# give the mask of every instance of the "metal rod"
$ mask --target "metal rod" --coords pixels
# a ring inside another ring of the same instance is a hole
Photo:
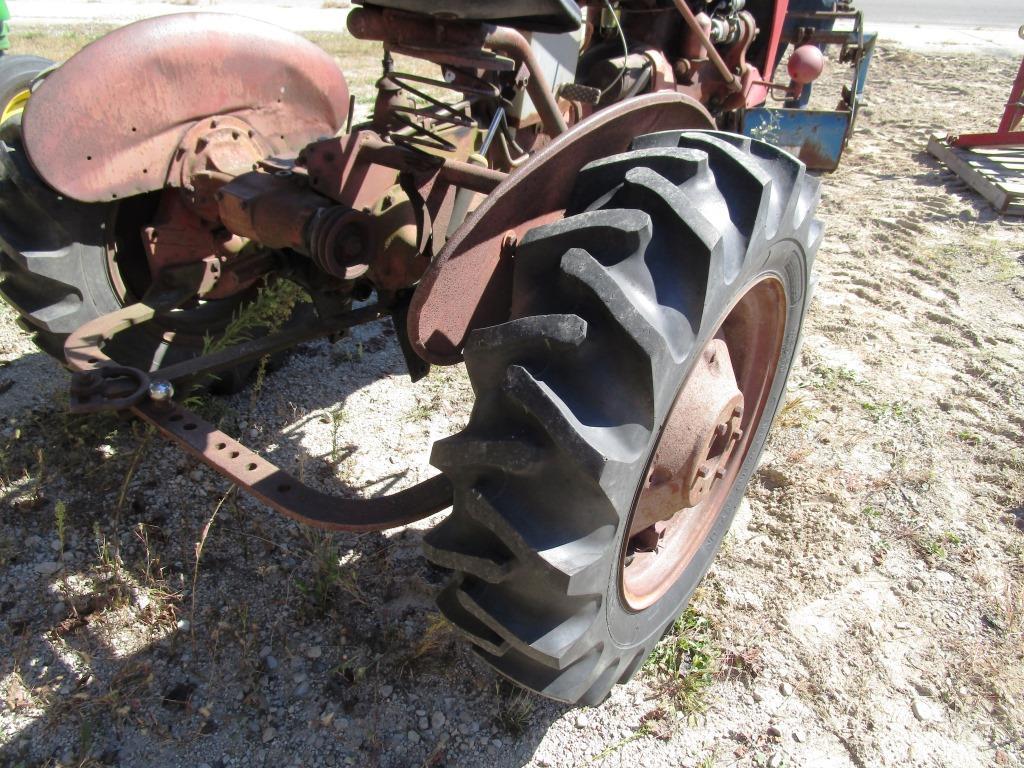
[[[450,184],[486,194],[491,192],[508,176],[503,172],[453,159],[441,159],[436,156],[421,153],[389,143],[376,136],[367,136],[360,146],[360,150],[370,162],[403,171],[436,171],[441,179]]]
[[[486,36],[484,44],[497,52],[505,53],[526,67],[530,76],[527,85],[527,91],[539,115],[547,133],[555,137],[565,132],[568,128],[549,83],[531,46],[520,31],[507,27],[497,27]]]
[[[208,354],[186,360],[151,372],[149,377],[173,382],[186,378],[223,371],[242,363],[251,361],[292,347],[301,343],[319,338],[380,319],[388,315],[390,311],[378,304],[354,310],[330,322],[321,321],[245,342]]]
[[[676,7],[683,16],[687,24],[706,49],[710,60],[722,76],[731,91],[738,92],[743,88],[742,83],[729,69],[727,65],[699,24],[685,0],[673,0]]]

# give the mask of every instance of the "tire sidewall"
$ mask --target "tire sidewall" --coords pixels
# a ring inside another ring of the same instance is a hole
[[[763,263],[738,280],[715,298],[721,308],[714,323],[708,324],[711,329],[697,340],[690,357],[681,368],[680,386],[672,393],[672,399],[662,405],[660,412],[664,423],[677,394],[692,369],[695,358],[721,326],[736,301],[754,285],[766,279],[775,278],[782,284],[786,299],[786,315],[778,365],[761,418],[734,483],[712,528],[684,571],[664,595],[650,607],[637,612],[625,604],[622,592],[619,550],[616,549],[606,589],[605,612],[608,637],[615,646],[624,650],[654,644],[679,614],[708,570],[734,518],[758,463],[774,419],[781,404],[788,379],[798,351],[809,292],[809,255],[798,241],[789,238],[777,241],[767,248]],[[659,429],[644,460],[634,471],[633,494],[629,498],[615,542],[622,543],[630,517],[628,513],[660,435]]]

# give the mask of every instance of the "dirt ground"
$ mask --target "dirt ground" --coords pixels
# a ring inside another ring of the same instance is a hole
[[[736,525],[683,622],[644,671],[597,709],[570,709],[513,690],[480,663],[440,620],[430,597],[446,577],[419,556],[423,524],[384,535],[322,535],[283,520],[140,428],[112,417],[77,418],[64,414],[66,376],[15,327],[11,310],[0,309],[0,757],[2,765],[309,766],[709,766],[1024,766],[1024,221],[1004,220],[923,152],[930,130],[994,126],[1017,65],[1011,59],[913,54],[883,43],[875,56],[867,105],[840,171],[825,178],[822,215],[828,230],[817,261],[817,289],[789,396]],[[436,370],[426,383],[409,385],[389,327],[377,326],[334,345],[309,343],[255,389],[206,407],[230,429],[308,481],[370,495],[427,477],[430,444],[464,424],[472,396],[462,369]]]

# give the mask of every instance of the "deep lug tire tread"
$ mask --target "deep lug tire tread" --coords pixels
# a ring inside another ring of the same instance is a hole
[[[759,259],[778,242],[792,241],[800,247],[807,270],[821,236],[813,216],[819,188],[796,159],[766,144],[717,132],[682,131],[639,137],[631,150],[584,167],[564,220],[535,229],[522,240],[516,254],[511,321],[472,333],[464,354],[477,399],[466,430],[437,444],[432,460],[454,483],[455,503],[452,515],[425,538],[426,557],[456,573],[437,601],[443,614],[475,644],[481,657],[505,676],[544,695],[564,701],[596,704],[635,673],[676,613],[661,615],[634,643],[619,646],[610,635],[605,613],[610,580],[617,571],[621,531],[636,487],[689,358],[737,285],[760,269]]]

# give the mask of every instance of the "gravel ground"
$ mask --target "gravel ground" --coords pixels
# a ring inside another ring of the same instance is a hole
[[[442,517],[385,534],[325,535],[288,523],[138,426],[112,417],[77,418],[64,415],[66,377],[16,329],[9,309],[0,314],[0,765],[303,766],[737,766],[1024,766],[1024,471],[1022,349],[1024,338],[1024,225],[994,217],[985,204],[922,151],[929,130],[992,125],[1016,67],[1010,58],[921,55],[883,45],[873,64],[870,101],[840,172],[825,178],[822,214],[829,228],[817,262],[819,282],[789,400],[730,537],[696,597],[683,630],[660,646],[657,657],[681,667],[669,680],[651,665],[597,709],[568,708],[522,693],[497,679],[438,618],[431,596],[447,577],[419,555],[421,532]],[[362,328],[341,343],[305,345],[258,390],[206,405],[208,415],[311,483],[362,496],[403,487],[433,473],[426,461],[432,441],[462,426],[472,394],[461,368],[438,371],[416,386],[407,381],[389,326]],[[989,81],[979,86],[959,85],[964,71]]]

